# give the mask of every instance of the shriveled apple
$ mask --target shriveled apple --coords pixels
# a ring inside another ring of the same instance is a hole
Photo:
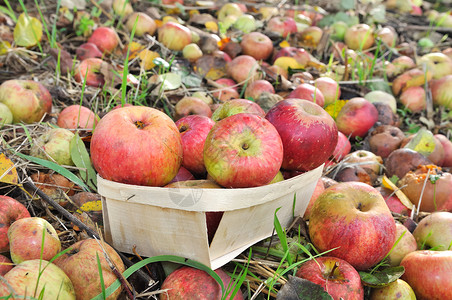
[[[399,148],[402,141],[405,137],[404,133],[397,127],[389,125],[381,125],[376,128],[372,131],[370,135],[369,140],[370,151],[382,158],[389,157],[390,153]]]

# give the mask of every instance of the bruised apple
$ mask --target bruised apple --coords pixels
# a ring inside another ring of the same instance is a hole
[[[30,214],[24,205],[15,199],[8,196],[0,195],[0,253],[7,252],[9,251],[9,241],[7,235],[8,230],[11,224],[18,220],[18,219],[30,217]]]

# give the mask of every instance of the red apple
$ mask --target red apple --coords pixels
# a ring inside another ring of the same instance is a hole
[[[310,84],[306,83],[303,83],[299,85],[286,97],[289,98],[294,98],[306,100],[313,102],[317,104],[321,107],[323,107],[325,103],[325,100],[321,90]]]
[[[341,92],[339,85],[334,79],[327,77],[318,77],[314,82],[314,86],[321,92],[324,97],[324,106],[326,106],[333,103],[340,98]]]
[[[50,114],[52,107],[52,98],[46,87],[44,87],[41,83],[30,80],[6,80],[0,86],[0,103],[6,104],[13,116],[13,123],[23,122],[28,124],[41,121],[45,114]]]
[[[0,253],[7,252],[9,251],[9,241],[7,235],[8,230],[11,224],[18,220],[18,219],[30,217],[30,214],[24,205],[18,201],[8,196],[0,195]]]
[[[95,87],[104,85],[105,81],[103,74],[100,73],[101,65],[105,62],[98,58],[87,58],[80,63],[76,68],[74,78],[77,82],[81,83],[86,79],[86,85],[91,86],[95,86]]]
[[[339,131],[343,132],[346,136],[350,136],[353,138],[358,136],[360,137],[364,137],[372,126],[375,124],[378,119],[378,112],[374,105],[365,99],[360,97],[349,99],[343,107],[339,112],[336,118],[336,123]]]
[[[216,123],[212,128],[207,137],[204,148],[204,162],[208,172],[216,182],[225,187],[254,187],[267,184],[273,179],[280,169],[283,156],[283,147],[280,136],[272,124],[262,117],[252,114],[244,113],[240,113],[226,118]]]
[[[12,269],[14,265],[11,260],[7,257],[3,255],[0,254],[0,276],[2,276],[4,277],[6,273],[7,273]]]
[[[283,170],[309,171],[321,165],[332,155],[337,143],[338,136],[336,124],[330,115],[318,105],[307,100],[295,99],[286,99],[279,102],[268,111],[266,118],[273,124],[280,134],[284,147],[284,159],[282,165]]]
[[[249,55],[253,57],[257,60],[265,60],[270,57],[273,51],[273,44],[270,38],[263,34],[259,32],[251,32],[242,36],[242,40],[240,44],[242,48],[242,54]]]
[[[182,166],[181,166],[178,172],[174,178],[169,182],[167,186],[172,183],[184,181],[191,180],[195,180],[195,178],[191,172]],[[184,154],[185,156],[185,153]]]
[[[27,260],[37,259],[41,258],[45,260],[50,260],[61,251],[61,243],[54,227],[49,222],[42,218],[38,217],[29,217],[16,220],[8,229],[8,237],[10,244],[10,253],[12,261],[17,264]]]
[[[212,112],[210,106],[202,100],[198,98],[194,97],[184,97],[178,101],[175,106],[175,119],[177,120],[183,117],[190,115],[198,115],[205,116],[210,118],[212,116]]]
[[[236,99],[240,97],[240,95],[235,87],[224,87],[222,88],[217,89],[214,91],[212,91],[212,95],[220,101],[221,103],[230,101],[232,99]]]
[[[310,57],[309,52],[302,48],[290,47],[284,47],[279,50],[275,55],[273,59],[273,63],[274,62],[280,57],[291,57],[295,59],[299,65],[303,67],[307,65],[310,60]]]
[[[342,132],[338,131],[338,141],[332,155],[333,156],[333,160],[337,162],[341,161],[346,155],[350,153],[351,149],[351,144],[347,136],[345,136]]]
[[[232,61],[227,64],[227,72],[230,77],[240,84],[243,84],[247,80],[251,81],[258,80],[261,76],[259,72],[260,67],[256,59],[251,56],[247,55],[242,55],[235,57]]]
[[[396,242],[400,238],[397,244],[393,248],[389,254],[387,259],[390,266],[398,266],[402,260],[407,254],[417,250],[418,248],[415,237],[413,235],[405,226],[399,223],[396,223]]]
[[[158,41],[166,47],[171,50],[178,51],[182,51],[184,47],[192,42],[192,37],[190,29],[180,24],[170,21],[161,26],[158,30]]]
[[[296,23],[294,19],[290,17],[286,17],[276,16],[270,19],[267,24],[266,31],[274,32],[279,34],[280,35],[284,38],[286,38],[289,34],[293,34],[297,33],[297,27]]]
[[[113,52],[118,45],[119,43],[119,38],[115,30],[111,28],[107,27],[98,27],[92,34],[88,40],[89,43],[92,43],[96,45],[101,52],[105,54],[109,54]]]
[[[408,283],[414,290],[417,299],[441,300],[448,299],[452,299],[452,283],[450,275],[452,272],[452,251],[441,251],[419,250],[410,253],[404,257],[400,265],[405,268],[405,272],[402,276],[402,279]]]
[[[403,91],[399,98],[401,103],[407,108],[411,110],[413,112],[420,112],[426,109],[427,106],[426,95],[424,88],[425,87],[419,86],[412,86],[414,87],[410,87]]]
[[[265,92],[273,94],[275,93],[275,91],[273,86],[269,81],[265,80],[260,79],[262,80],[257,80],[247,85],[245,92],[245,97],[247,98],[251,98],[255,100],[259,98],[260,95],[264,92]]]
[[[117,272],[122,273],[125,271],[125,267],[119,255],[111,246],[104,242],[93,239],[86,239],[77,242],[70,246],[69,251],[57,258],[53,263],[63,270],[70,279],[74,287],[77,299],[91,299],[102,292],[101,283],[101,278],[99,275],[99,268],[97,258],[99,258],[102,275],[103,284],[107,288],[118,278],[111,268],[109,262],[107,262],[106,255],[110,261],[116,268]],[[110,296],[106,299],[117,299],[122,290],[120,287]]]
[[[398,36],[394,28],[389,26],[386,26],[379,29],[375,32],[376,37],[381,39],[382,42],[386,45],[390,47],[394,47],[396,44]]]
[[[354,300],[364,299],[364,291],[360,276],[353,266],[346,261],[337,257],[327,256],[322,256],[308,261],[302,264],[298,270],[296,276],[310,281],[321,286],[333,299]]]
[[[383,187],[380,187],[376,189],[379,190],[391,212],[407,216],[411,216],[411,209],[406,207],[401,201],[395,193],[391,190]]]
[[[449,47],[445,49],[441,52],[450,58],[452,61],[452,47]]]
[[[252,101],[245,99],[233,99],[222,104],[216,109],[212,116],[212,120],[216,122],[226,118],[233,115],[240,113],[245,113],[257,115],[265,118],[265,112],[259,105]]]
[[[92,135],[90,147],[91,159],[94,167],[100,175],[105,179],[124,183],[140,185],[163,186],[173,179],[181,166],[183,151],[180,135],[176,125],[167,115],[153,108],[138,106],[130,106],[110,111],[98,123]]]
[[[234,283],[235,284],[230,276],[224,271],[220,268],[215,270],[215,273],[220,276],[224,285],[225,289],[231,289],[231,292],[235,287]],[[227,297],[226,300],[244,300],[243,295],[240,290],[239,290],[233,299],[230,298],[230,296]]]
[[[94,128],[98,121],[98,118],[94,112],[88,108],[83,106],[77,105],[70,105],[62,110],[58,115],[57,124],[59,127],[73,130],[81,128],[82,129],[86,129],[89,133]]]
[[[392,89],[394,95],[397,96],[402,92],[410,87],[415,86],[424,86],[425,82],[431,80],[433,73],[429,70],[425,71],[425,72],[417,68],[411,69],[405,72],[398,76],[393,80]],[[433,93],[433,86],[432,91]]]
[[[435,134],[436,139],[439,140],[443,147],[444,151],[444,159],[441,165],[443,167],[452,167],[452,143],[447,137],[442,134]]]
[[[87,42],[79,46],[76,51],[76,58],[82,61],[88,58],[100,58],[104,55],[102,53],[96,45],[96,44]]]
[[[162,4],[169,5],[167,4],[172,4],[179,3],[183,5],[184,4],[184,0],[162,0]]]
[[[452,75],[452,60],[448,56],[443,53],[439,52],[431,52],[433,53],[428,53],[424,55],[418,60],[417,64],[421,67],[425,64],[428,70],[432,72],[433,79],[439,79],[447,75]]]
[[[154,35],[155,31],[157,30],[157,26],[153,18],[142,12],[135,12],[130,15],[125,25],[129,32],[131,32],[136,22],[135,36],[140,37],[144,35],[145,34]]]
[[[222,78],[215,80],[215,84],[216,83],[224,87],[230,87],[238,91],[238,89],[237,82],[230,78]]]
[[[352,26],[347,29],[344,37],[344,41],[349,48],[353,50],[365,50],[370,48],[374,43],[374,37],[372,28],[366,24],[357,24]]]
[[[309,226],[309,233],[312,242],[318,251],[321,252],[337,248],[328,254],[343,259],[359,270],[366,270],[382,260],[390,250],[395,242],[396,228],[394,219],[383,198],[377,190],[367,184],[359,182],[342,182],[327,188],[316,201],[311,211]]]
[[[182,166],[186,168],[191,172],[199,175],[205,173],[206,169],[204,165],[203,155],[204,143],[209,132],[215,123],[213,120],[205,116],[193,115],[189,115],[180,119],[176,123],[177,126],[181,135],[183,150],[183,157]]]
[[[303,216],[304,219],[309,220],[310,213],[313,206],[318,197],[322,194],[325,189],[325,187],[322,179],[320,177],[313,192],[307,207]]]
[[[452,250],[452,212],[434,212],[429,215],[421,220],[416,228],[413,232],[413,235],[417,243],[418,249],[432,249],[440,251],[443,250]]]
[[[0,281],[0,298],[5,299],[42,299],[55,300],[60,299],[75,300],[76,298],[74,287],[68,276],[58,267],[54,264],[42,259],[34,259],[22,262],[16,266],[4,276],[6,283]],[[14,293],[10,290],[13,289]]]

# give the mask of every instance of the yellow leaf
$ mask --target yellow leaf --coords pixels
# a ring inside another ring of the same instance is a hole
[[[424,128],[421,128],[416,134],[409,142],[404,148],[408,148],[420,153],[426,157],[432,153],[435,149],[435,139],[432,133],[428,130]]]
[[[102,204],[101,200],[97,200],[95,201],[89,201],[84,203],[77,212],[81,213],[83,212],[102,211]]]
[[[137,57],[138,53],[141,51],[146,47],[137,42],[131,42],[130,45],[129,56],[129,60],[131,60]]]
[[[206,22],[205,25],[206,29],[212,32],[218,32],[218,26],[216,22],[210,21],[208,22]]]
[[[11,47],[11,44],[7,41],[0,41],[0,55],[5,55]]]
[[[41,41],[43,30],[41,22],[36,18],[25,15],[23,12],[19,17],[16,25],[14,29],[14,39],[15,43],[19,46],[27,47],[31,47],[37,45]]]
[[[386,188],[391,189],[389,190],[395,191],[396,196],[398,197],[402,204],[408,208],[408,209],[412,209],[413,208],[413,204],[412,203],[408,198],[397,186],[392,183],[386,175],[384,175],[382,179],[382,185]]]
[[[290,46],[290,45],[288,41],[286,40],[282,40],[284,41],[280,42],[280,44],[279,44],[281,48],[291,47]]]
[[[347,101],[348,100],[336,100],[335,102],[331,104],[324,108],[333,118],[334,119],[336,119],[337,116],[340,111]]]
[[[149,70],[155,67],[154,59],[158,57],[160,57],[159,53],[152,51],[151,51],[147,49],[143,49],[138,55],[141,61],[141,65],[145,70]]]
[[[288,70],[289,66],[292,69],[300,69],[304,68],[304,65],[302,65],[298,62],[297,62],[295,58],[291,57],[282,56],[282,57],[277,58],[274,63],[274,65],[280,66],[282,68],[286,70]]]
[[[18,184],[18,178],[17,171],[15,167],[13,162],[8,158],[7,158],[5,154],[1,153],[0,154],[0,182],[6,183],[9,184]]]

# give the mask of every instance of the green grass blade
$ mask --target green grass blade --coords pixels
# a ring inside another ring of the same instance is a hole
[[[97,181],[96,172],[92,166],[89,154],[83,142],[77,132],[75,134],[70,143],[70,148],[71,158],[74,163],[77,167],[81,168],[80,173],[81,178],[86,182],[88,186],[92,188],[93,190],[97,191]]]
[[[97,264],[98,268],[100,281],[101,287],[102,292],[101,293],[102,299],[106,299],[107,298],[106,293],[105,284],[103,276],[102,267],[98,253],[97,251],[96,253]]]

